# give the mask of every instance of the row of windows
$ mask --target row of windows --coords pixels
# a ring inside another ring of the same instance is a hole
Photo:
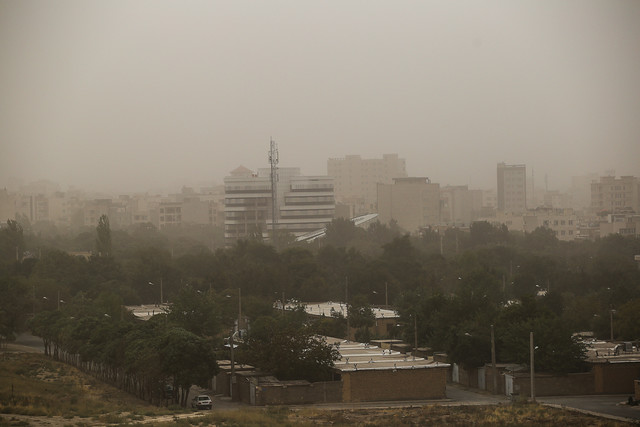
[[[164,208],[160,208],[160,214],[166,213],[169,214],[180,213],[181,211],[181,207],[168,207]]]
[[[286,198],[286,203],[295,205],[296,204],[319,204],[323,203],[326,204],[330,204],[334,203],[334,196],[326,196],[304,197],[305,196],[299,197],[294,196]]]
[[[280,212],[282,217],[301,216],[311,216],[315,215],[326,216],[332,216],[335,211],[334,209],[314,209],[312,210],[284,210]]]
[[[225,198],[225,206],[239,205],[254,206],[266,206],[268,198]]]
[[[572,225],[574,224],[574,220],[553,220],[553,225],[557,226],[558,225]],[[544,220],[544,224],[545,226],[549,226],[551,222],[551,220]]]
[[[165,216],[160,216],[160,221],[163,222],[181,222],[181,215],[163,215]]]

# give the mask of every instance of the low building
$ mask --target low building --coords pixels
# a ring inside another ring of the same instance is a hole
[[[311,316],[319,318],[324,317],[331,317],[340,316],[346,318],[347,312],[345,303],[328,301],[329,302],[309,303],[290,303],[285,306],[286,310],[291,310],[301,306],[304,307],[306,313]],[[375,318],[374,325],[369,328],[369,332],[372,336],[379,337],[388,337],[392,328],[396,325],[399,318],[398,313],[393,310],[376,307],[371,307]],[[349,333],[349,338],[354,336],[356,329],[351,327]]]
[[[327,337],[327,342],[336,346],[341,356],[340,360],[336,362],[334,368],[342,383],[342,402],[349,402],[401,400],[441,399],[446,397],[446,386],[449,364],[437,362],[432,359],[411,356],[389,349],[384,349],[368,344]]]

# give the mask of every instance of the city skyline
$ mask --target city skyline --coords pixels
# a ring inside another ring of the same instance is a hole
[[[592,173],[640,176],[640,2],[536,1],[437,2],[295,3],[277,1],[265,3],[140,1],[87,2],[68,0],[52,3],[6,0],[0,7],[0,187],[11,186],[14,178],[27,182],[44,179],[89,190],[108,192],[177,191],[182,185],[221,182],[239,164],[255,170],[268,165],[269,138],[278,142],[282,167],[299,167],[307,175],[326,175],[328,159],[355,154],[372,159],[393,152],[405,159],[408,176],[427,176],[434,182],[483,189],[496,187],[495,164],[526,164],[528,180],[534,172],[536,187],[568,189],[571,177]]]

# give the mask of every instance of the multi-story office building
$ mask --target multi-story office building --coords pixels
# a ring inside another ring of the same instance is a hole
[[[526,199],[526,165],[507,165],[504,163],[497,164],[497,210],[501,212],[523,213],[527,210]]]
[[[394,178],[407,177],[405,159],[398,158],[398,154],[386,154],[380,159],[363,159],[358,155],[349,155],[342,158],[327,159],[327,174],[334,179],[334,188],[336,201],[342,204],[348,205],[352,208],[351,216],[363,215],[369,213],[377,212],[377,183],[392,184]]]
[[[224,177],[225,195],[225,241],[229,246],[239,239],[247,238],[254,235],[266,236],[266,221],[271,218],[272,195],[270,177],[260,177],[246,167],[240,166],[231,172],[230,176]]]
[[[335,210],[335,203],[333,191],[333,178],[326,176],[299,176],[291,177],[289,185],[283,192],[283,204],[279,206],[279,216],[277,224],[277,230],[283,230],[297,236],[316,230],[322,229],[334,218]]]
[[[322,229],[335,217],[335,203],[333,189],[333,178],[326,176],[302,176],[299,168],[279,168],[277,173],[278,177],[276,189],[276,215],[275,222],[276,230],[290,233],[296,237],[312,231]],[[238,239],[254,236],[270,237],[273,223],[272,214],[272,199],[270,169],[264,168],[255,173],[248,169],[241,167],[232,172],[231,176],[225,178],[225,238],[227,245],[231,245]]]
[[[409,232],[414,232],[423,227],[438,225],[440,221],[440,184],[430,182],[429,178],[423,177],[410,177],[408,178],[395,178],[393,184],[378,184],[378,217],[380,222],[385,224],[392,220],[397,221],[398,226]]]
[[[632,176],[623,176],[617,179],[613,176],[606,176],[601,178],[599,182],[593,182],[591,185],[591,208],[593,212],[621,213],[630,212],[640,213],[640,187],[639,178]]]

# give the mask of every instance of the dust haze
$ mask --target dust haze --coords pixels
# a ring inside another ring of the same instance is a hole
[[[87,189],[127,192],[218,182],[240,164],[252,169],[266,166],[270,137],[278,142],[281,166],[298,166],[304,174],[326,175],[327,158],[356,154],[370,158],[393,152],[406,159],[409,176],[429,176],[433,182],[494,188],[497,162],[523,163],[535,171],[536,186],[547,176],[549,188],[567,188],[571,176],[614,169],[616,174],[640,176],[640,1],[424,1],[267,1],[62,1],[48,2],[3,0],[0,7],[0,187],[42,178]]]

